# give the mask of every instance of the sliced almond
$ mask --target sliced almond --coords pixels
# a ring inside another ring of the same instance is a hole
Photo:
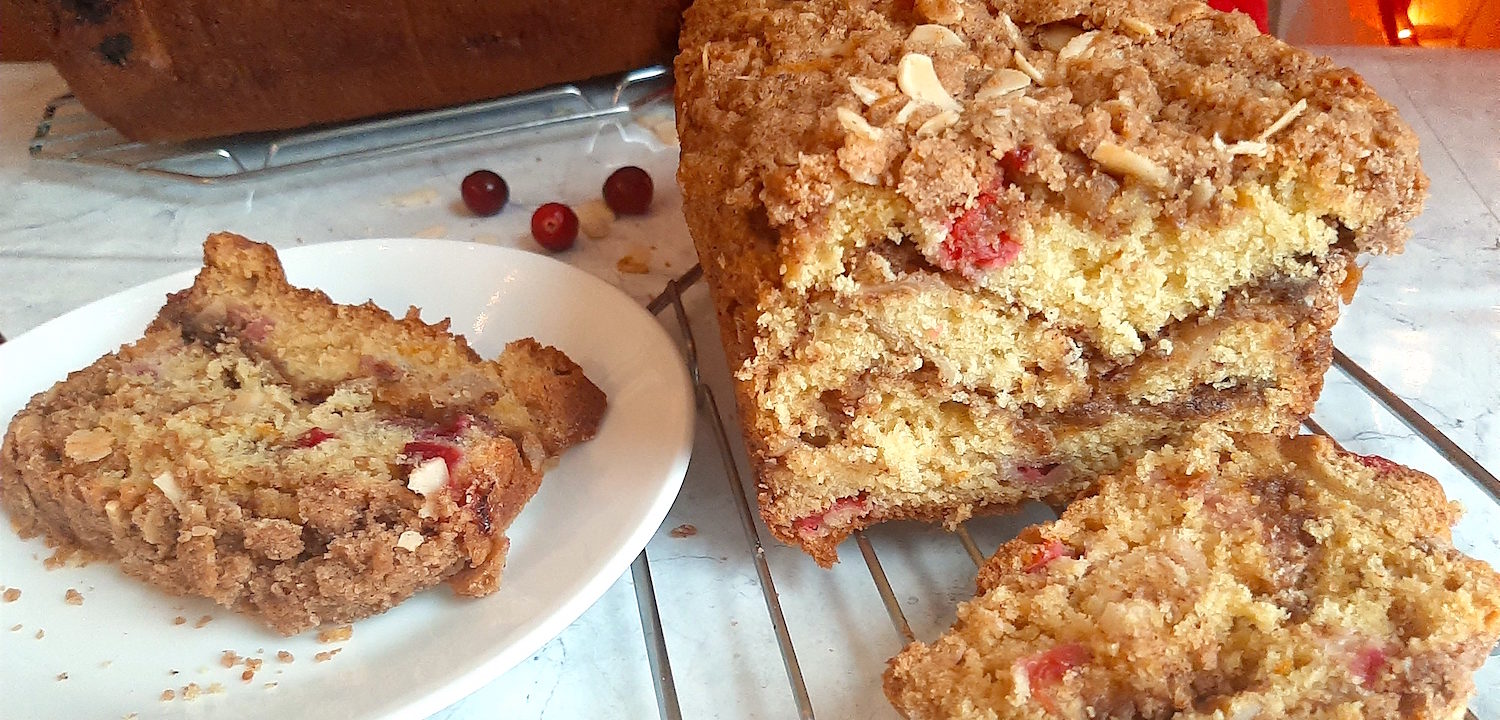
[[[1048,24],[1039,29],[1037,36],[1037,42],[1043,48],[1049,51],[1058,52],[1071,40],[1084,32],[1082,28],[1067,22],[1057,22]]]
[[[112,451],[114,437],[109,431],[103,428],[75,430],[64,439],[64,454],[68,459],[78,462],[93,462],[108,456]]]
[[[1231,156],[1243,155],[1265,156],[1269,151],[1269,147],[1264,141],[1258,140],[1239,141],[1231,144],[1226,144],[1216,132],[1211,139],[1211,144],[1215,150],[1226,153]]]
[[[962,106],[945,89],[938,78],[930,56],[919,53],[908,53],[900,59],[897,70],[897,83],[904,94],[918,102],[933,105],[941,109],[959,111]]]
[[[894,122],[898,125],[904,125],[909,121],[911,116],[923,104],[913,101],[909,101],[894,115]]]
[[[425,497],[431,495],[446,485],[449,477],[446,461],[441,458],[430,458],[423,461],[412,470],[408,477],[407,487],[414,492]]]
[[[1058,58],[1065,61],[1079,56],[1086,52],[1098,35],[1098,31],[1089,31],[1077,35],[1070,39],[1058,52]]]
[[[1193,181],[1188,198],[1189,207],[1194,210],[1201,210],[1207,207],[1216,192],[1212,183],[1205,178],[1200,177]]]
[[[851,90],[862,103],[868,106],[894,93],[895,89],[888,80],[877,80],[855,77],[851,77],[847,80]]]
[[[916,0],[916,8],[921,15],[934,23],[953,24],[960,22],[964,16],[963,7],[955,0]]]
[[[1024,89],[1032,84],[1032,78],[1023,72],[1009,68],[1004,68],[991,75],[981,86],[975,94],[975,99],[982,102],[994,101],[1004,96]]]
[[[966,47],[965,43],[958,35],[948,28],[941,25],[931,24],[917,25],[909,35],[906,41],[908,45],[923,45],[941,48],[945,47],[958,48]]]
[[[419,532],[411,530],[406,530],[401,533],[395,546],[409,551],[415,551],[425,540],[424,536]]]
[[[1129,32],[1140,37],[1150,37],[1155,35],[1157,31],[1155,27],[1145,21],[1131,17],[1125,17],[1120,20],[1120,25]]]
[[[1134,177],[1155,187],[1165,187],[1171,180],[1171,175],[1167,170],[1151,160],[1131,150],[1113,142],[1106,141],[1099,144],[1090,157],[1110,172],[1118,175]]]
[[[1017,68],[1029,77],[1038,85],[1046,85],[1045,77],[1025,56],[1020,50],[1016,50],[1013,54],[1013,61]]]
[[[1285,128],[1306,110],[1307,104],[1306,99],[1300,99],[1296,103],[1259,135],[1257,139],[1263,142],[1273,134]]]
[[[152,482],[167,498],[174,505],[178,505],[184,496],[184,492],[181,487],[176,481],[175,477],[171,470],[166,470],[153,478]]]
[[[849,108],[840,106],[835,110],[839,124],[846,132],[873,140],[878,140],[883,136],[883,131],[870,125],[866,119],[859,113]]]
[[[1030,45],[1020,31],[1008,14],[1002,12],[998,14],[997,19],[1006,38],[1014,49],[1030,49]]]
[[[957,112],[950,110],[944,110],[925,121],[918,128],[915,134],[919,137],[925,137],[937,135],[958,121],[959,117]]]

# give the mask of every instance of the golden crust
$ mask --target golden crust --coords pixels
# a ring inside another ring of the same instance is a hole
[[[1153,453],[1101,483],[1096,494],[1072,504],[1055,523],[1030,528],[998,550],[978,574],[979,597],[961,607],[956,626],[933,644],[914,643],[892,660],[885,677],[885,693],[908,718],[1185,717],[1457,717],[1473,690],[1472,675],[1500,634],[1500,574],[1452,548],[1449,529],[1459,516],[1433,478],[1382,459],[1346,454],[1321,437],[1231,439],[1206,433],[1194,443]]]
[[[388,609],[418,591],[445,581],[460,595],[481,596],[496,590],[508,545],[504,532],[539,486],[542,469],[561,451],[594,435],[604,410],[604,396],[564,354],[528,339],[516,341],[494,362],[483,361],[444,324],[425,325],[414,313],[399,321],[373,305],[337,306],[321,293],[288,286],[272,249],[237,236],[219,233],[205,243],[205,266],[192,287],[171,297],[142,339],[110,354],[35,397],[12,421],[0,453],[0,499],[22,536],[39,534],[119,562],[126,572],[173,593],[205,596],[289,635],[322,623],[346,622]]]

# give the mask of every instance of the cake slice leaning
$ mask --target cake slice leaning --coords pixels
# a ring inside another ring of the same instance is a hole
[[[1410,128],[1356,74],[1257,32],[1248,18],[1177,0],[1020,1],[699,0],[689,9],[675,73],[685,213],[717,308],[766,522],[775,534],[828,564],[852,529],[903,517],[952,522],[1033,499],[1062,504],[1088,485],[1087,478],[1202,425],[1240,433],[1291,433],[1312,407],[1331,356],[1329,329],[1359,280],[1358,254],[1398,252],[1427,188]]]
[[[1204,718],[1463,718],[1474,676],[1500,635],[1500,574],[1455,549],[1449,533],[1459,514],[1433,478],[1385,460],[1342,452],[1322,437],[1225,439],[1221,436],[1203,443],[1155,452],[1099,484],[1097,494],[1073,503],[1056,522],[1031,528],[1001,547],[980,571],[978,598],[960,606],[954,627],[932,644],[914,643],[892,660],[885,677],[885,692],[899,712],[914,720],[977,718]]]
[[[424,324],[413,311],[399,320],[372,304],[339,306],[322,293],[289,286],[273,249],[236,235],[215,234],[204,245],[205,266],[188,289],[171,296],[144,336],[40,393],[13,419],[0,450],[0,501],[23,536],[37,535],[119,563],[124,571],[170,592],[207,597],[288,635],[320,624],[346,622],[388,609],[418,591],[446,581],[458,595],[478,597],[496,590],[508,548],[506,529],[538,488],[544,472],[563,451],[594,436],[606,407],[605,396],[564,353],[526,338],[514,341],[494,361],[483,360],[443,323]]]

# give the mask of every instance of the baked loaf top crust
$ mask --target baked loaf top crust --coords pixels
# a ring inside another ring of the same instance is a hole
[[[885,688],[892,702],[910,718],[1462,717],[1475,672],[1500,634],[1500,577],[1485,563],[1462,555],[1450,542],[1450,527],[1459,516],[1434,479],[1386,460],[1342,452],[1322,437],[1228,439],[1210,436],[1199,445],[1165,449],[1102,481],[1097,494],[1072,504],[1055,523],[1032,527],[1001,547],[979,573],[979,598],[960,606],[955,628],[931,645],[914,644],[890,662]]]
[[[426,325],[412,312],[399,321],[373,305],[336,305],[320,292],[287,286],[273,249],[234,235],[217,233],[205,242],[205,266],[191,288],[173,295],[142,339],[104,357],[36,396],[12,421],[0,453],[0,501],[23,536],[39,535],[121,563],[124,570],[170,592],[205,596],[288,635],[324,623],[346,622],[385,610],[421,590],[445,581],[460,595],[480,597],[496,590],[508,547],[505,531],[540,484],[544,470],[562,451],[593,436],[605,410],[605,397],[564,354],[529,339],[513,341],[495,361],[483,361],[442,323]]]
[[[292,0],[240,3],[188,0],[153,2],[19,0],[36,33],[48,42],[51,59],[86,107],[134,140],[175,140],[291,128],[395,112],[459,104],[669,61],[674,53],[683,0],[507,0],[503,2],[412,3],[395,0],[363,0],[357,3]]]
[[[795,235],[816,224],[849,183],[895,189],[927,221],[944,226],[975,205],[993,206],[1008,231],[1024,245],[1026,226],[1045,205],[1063,206],[1101,226],[1127,227],[1140,217],[1189,223],[1234,212],[1239,188],[1261,184],[1345,227],[1360,250],[1398,251],[1426,192],[1415,137],[1393,109],[1351,71],[1257,32],[1248,17],[1218,12],[1191,0],[1036,0],[881,2],[751,0],[747,2],[698,2],[690,9],[677,65],[684,157],[711,156],[715,162],[683,162],[684,186],[708,182],[733,207],[764,206],[766,223]],[[922,249],[932,264],[974,271],[935,243]],[[784,248],[789,263],[820,248]]]

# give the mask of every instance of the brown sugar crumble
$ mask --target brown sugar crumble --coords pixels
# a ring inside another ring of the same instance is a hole
[[[3,594],[0,594],[0,597],[3,597],[4,602],[14,602],[21,597],[21,590],[17,588],[12,587],[4,590]]]
[[[193,682],[189,682],[182,690],[182,697],[186,700],[195,700],[201,694],[202,690],[199,685]]]
[[[45,633],[43,629],[38,629],[34,637],[39,640],[45,636]]]
[[[203,615],[195,622],[193,627],[196,629],[200,629],[210,623],[214,618],[210,615]]]
[[[670,536],[676,538],[685,538],[695,536],[698,531],[694,525],[685,523],[673,528],[669,533]]]
[[[330,643],[348,641],[352,636],[352,626],[340,626],[342,627],[323,629],[318,632],[317,639],[319,643]]]
[[[183,616],[178,615],[173,620],[173,625],[182,625],[186,623],[187,619]]]
[[[234,650],[224,650],[219,663],[226,668],[233,668],[239,661],[240,657]]]
[[[23,627],[21,623],[14,624],[16,625],[11,626],[10,631],[13,632],[19,631]]]
[[[57,681],[64,681],[70,678],[68,672],[62,672],[57,675],[56,678]]]
[[[67,604],[77,606],[83,604],[84,600],[83,595],[73,588],[70,588],[66,591],[64,599]]]
[[[175,699],[175,691],[171,689],[163,690],[160,696],[160,701],[165,702],[171,701]]]
[[[291,663],[295,659],[293,654],[285,650],[277,651],[277,659],[283,663]]]
[[[342,648],[336,648],[330,651],[320,652],[315,655],[315,662],[325,662],[331,659],[340,652],[341,652]]]

